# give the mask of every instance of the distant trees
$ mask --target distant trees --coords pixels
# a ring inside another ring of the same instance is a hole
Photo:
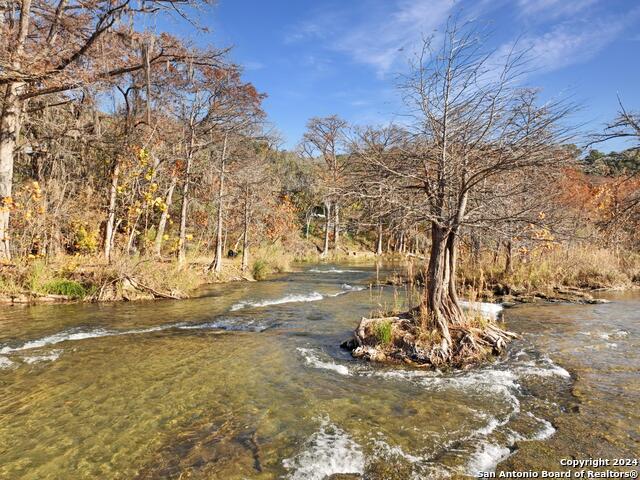
[[[341,191],[344,181],[348,157],[344,155],[345,147],[347,123],[336,115],[327,117],[313,118],[307,123],[307,130],[304,135],[301,146],[303,153],[309,158],[320,158],[325,165],[318,165],[318,175],[324,192],[323,198],[325,221],[325,231],[322,255],[326,256],[329,250],[330,228],[333,219],[333,230],[334,250],[338,250],[339,246],[340,224]]]
[[[620,243],[621,237],[630,237],[636,246],[640,240],[638,232],[640,228],[640,114],[628,110],[619,99],[619,108],[617,117],[605,127],[603,132],[594,134],[589,146],[614,139],[624,139],[631,143],[631,147],[622,152],[612,152],[606,155],[596,150],[591,150],[584,160],[591,172],[605,176],[609,178],[591,187],[598,208],[599,226],[609,237]]]

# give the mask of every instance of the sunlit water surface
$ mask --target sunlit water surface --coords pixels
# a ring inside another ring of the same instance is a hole
[[[586,306],[562,305],[519,307],[505,311],[509,328],[523,335],[503,358],[490,365],[466,372],[444,373],[374,365],[355,360],[339,348],[363,315],[401,304],[407,292],[368,287],[375,274],[371,268],[323,265],[263,282],[212,286],[200,298],[182,301],[20,307],[3,307],[0,311],[0,479],[144,479],[167,478],[226,479],[323,479],[338,473],[343,478],[397,479],[462,477],[493,468],[502,460],[512,467],[556,464],[561,451],[571,452],[573,439],[565,430],[591,422],[593,431],[607,429],[606,434],[583,440],[596,451],[638,452],[640,411],[639,296],[622,296],[609,305]]]

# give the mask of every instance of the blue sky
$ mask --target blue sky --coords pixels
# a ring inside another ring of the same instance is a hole
[[[493,33],[488,48],[502,48],[518,40],[518,45],[529,50],[530,64],[536,70],[525,79],[527,86],[541,87],[547,97],[567,97],[579,103],[583,109],[573,118],[576,123],[585,124],[583,130],[596,129],[615,115],[618,94],[630,109],[640,109],[640,2],[635,0],[406,0],[219,0],[217,5],[200,16],[200,21],[211,29],[211,33],[194,36],[190,39],[201,45],[211,42],[217,46],[233,46],[232,59],[245,66],[245,78],[268,95],[265,106],[271,121],[282,134],[285,147],[294,147],[299,140],[310,117],[337,114],[354,123],[387,123],[403,111],[395,86],[398,74],[406,70],[408,60],[423,36],[441,30],[448,17],[456,13],[491,29]],[[607,144],[604,149],[624,147],[622,143]]]

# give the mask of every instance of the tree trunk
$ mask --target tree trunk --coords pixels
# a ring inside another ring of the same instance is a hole
[[[305,238],[307,241],[309,237],[311,218],[312,218],[313,210],[311,212],[307,212],[306,218],[305,221],[306,225],[305,226]]]
[[[501,241],[499,240],[496,241],[496,246],[494,251],[493,262],[492,262],[494,266],[498,263],[499,254],[500,254]]]
[[[241,270],[244,274],[248,270],[249,254],[249,242],[248,238],[249,220],[249,201],[248,197],[249,193],[245,191],[244,214],[243,242],[242,265]]]
[[[105,229],[104,240],[104,255],[107,263],[110,263],[113,244],[113,240],[115,232],[116,206],[117,200],[117,191],[120,169],[120,161],[116,156],[111,176],[111,182],[109,196],[109,204]]]
[[[10,260],[11,256],[10,247],[10,233],[9,229],[10,213],[13,203],[12,196],[13,174],[14,157],[19,129],[21,103],[18,97],[18,93],[21,86],[17,83],[11,83],[6,88],[0,127],[0,260]]]
[[[376,255],[380,256],[383,252],[383,226],[381,221],[378,222],[377,234]]]
[[[321,255],[325,258],[328,254],[329,250],[329,242],[330,222],[330,218],[331,206],[329,202],[324,202],[325,216],[325,230],[323,250]]]
[[[181,210],[179,235],[178,254],[178,261],[180,264],[184,263],[186,256],[186,221],[188,209],[190,177],[191,163],[192,161],[191,156],[191,152],[188,153],[186,162],[185,177],[183,187],[183,192]]]
[[[216,273],[220,273],[222,269],[223,243],[223,199],[224,193],[225,171],[227,143],[227,135],[225,135],[221,157],[221,165],[219,186],[218,193],[218,205],[216,233],[216,241],[215,245],[216,249],[214,258],[209,268],[210,270],[213,269]]]
[[[506,247],[506,252],[505,273],[509,274],[513,273],[512,256],[513,258],[512,252],[513,254],[513,246],[512,241],[510,238],[507,242]]]
[[[165,204],[166,208],[161,214],[157,229],[156,236],[154,243],[154,253],[157,257],[161,257],[161,252],[163,239],[170,208],[172,201],[173,193],[177,183],[177,176],[172,174],[171,182],[165,198]]]
[[[460,323],[464,320],[464,315],[458,301],[455,285],[456,241],[456,234],[433,223],[432,228],[432,244],[428,267],[428,273],[425,304],[427,315],[423,320],[423,328],[426,332],[435,328],[439,333],[441,337],[440,355],[444,358],[448,358],[451,354],[451,347],[452,343],[449,326]]]
[[[12,195],[14,160],[15,151],[20,128],[20,116],[23,102],[19,97],[25,87],[24,82],[10,82],[6,87],[0,114],[0,260],[10,260],[11,256],[10,245],[10,210],[13,204]],[[22,0],[20,8],[20,18],[18,34],[13,45],[13,51],[11,67],[15,73],[21,71],[21,63],[24,52],[24,48],[29,29],[30,18],[31,0]]]
[[[137,215],[135,220],[131,228],[130,234],[127,242],[126,251],[127,255],[130,255],[132,251],[136,233],[138,223],[142,215],[141,213]]]
[[[333,227],[334,231],[334,251],[338,252],[337,251],[339,247],[340,224],[339,223],[339,207],[338,202],[334,203],[334,223]]]

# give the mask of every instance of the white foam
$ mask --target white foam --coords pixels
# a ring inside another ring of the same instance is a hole
[[[346,432],[324,419],[319,430],[313,434],[305,443],[302,452],[293,458],[283,460],[283,466],[289,470],[293,470],[289,476],[290,480],[322,480],[334,474],[364,474],[365,458],[361,448]]]
[[[319,292],[313,292],[309,294],[290,294],[277,299],[265,300],[252,302],[248,301],[239,302],[231,307],[231,311],[236,311],[245,308],[258,307],[262,307],[289,303],[306,302],[318,301],[324,298]]]
[[[488,436],[490,434],[494,431],[499,427],[507,423],[510,417],[508,416],[505,420],[501,421],[494,417],[489,417],[488,424],[483,427],[477,430],[474,435]]]
[[[602,333],[598,335],[601,338],[607,340],[614,338],[615,339],[620,339],[624,338],[628,336],[628,332],[624,330],[618,330],[608,333]]]
[[[57,360],[60,356],[63,350],[53,350],[46,354],[40,355],[36,355],[24,357],[23,360],[25,363],[30,364],[45,362],[49,362]]]
[[[0,349],[0,354],[5,354],[20,351],[34,349],[69,341],[75,341],[94,338],[147,333],[164,330],[176,327],[183,324],[169,324],[140,329],[134,329],[121,331],[113,330],[109,330],[102,328],[97,328],[85,331],[65,331],[61,332],[34,340],[28,341],[19,346],[15,347],[6,346]]]
[[[550,422],[545,419],[540,418],[529,412],[528,415],[533,418],[542,425],[540,430],[532,436],[531,440],[544,440],[549,438],[555,434],[556,430]]]
[[[3,356],[0,356],[0,370],[5,369],[13,368],[16,364],[8,358]]]
[[[495,320],[503,309],[502,305],[493,303],[477,302],[472,302],[462,300],[460,304],[462,308],[471,311],[476,312],[481,316]]]
[[[337,364],[331,360],[329,361],[324,361],[320,359],[316,352],[311,349],[307,348],[297,348],[304,358],[306,363],[310,366],[314,368],[323,369],[334,371],[342,375],[348,376],[351,375],[348,368],[344,365]]]
[[[261,332],[269,328],[269,326],[260,323],[253,320],[246,321],[244,320],[226,320],[224,319],[211,322],[178,326],[178,328],[185,330],[197,330],[218,329],[232,331],[246,331]]]
[[[425,460],[424,459],[407,453],[399,446],[396,445],[392,446],[388,444],[388,443],[381,439],[375,439],[373,443],[374,443],[377,454],[385,458],[390,459],[397,458],[401,458],[413,464],[417,464]]]
[[[493,472],[498,464],[500,462],[508,457],[511,452],[508,448],[497,444],[486,442],[481,442],[477,449],[472,455],[469,460],[466,468],[467,474],[475,477],[478,476],[479,472]]]
[[[341,286],[342,289],[346,291],[361,291],[365,289],[365,287],[363,286],[352,286],[348,284],[344,283]]]
[[[514,366],[513,368],[515,372],[522,376],[530,375],[531,376],[548,377],[557,376],[568,379],[571,377],[570,373],[565,369],[557,365],[547,358],[543,358],[543,362],[542,365],[538,365],[533,361],[526,362],[522,365]]]
[[[358,270],[343,269],[339,269],[332,267],[333,268],[319,269],[315,268],[313,269],[309,269],[308,272],[315,273],[360,273],[360,271]]]

